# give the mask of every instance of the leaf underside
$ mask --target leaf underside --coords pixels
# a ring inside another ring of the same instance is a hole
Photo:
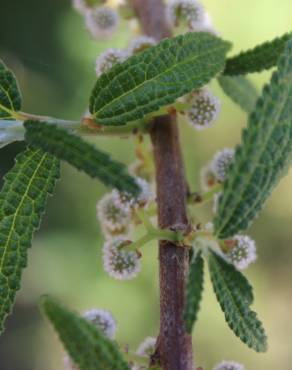
[[[267,349],[267,338],[261,322],[259,321],[255,312],[251,311],[249,307],[253,299],[252,289],[242,273],[235,269],[235,267],[225,261],[221,257],[210,251],[209,260],[209,266],[211,279],[214,291],[218,301],[225,316],[226,321],[233,332],[249,347],[258,352],[265,352]]]
[[[90,111],[99,124],[108,125],[122,125],[141,118],[149,113],[157,111],[161,107],[173,103],[177,98],[205,85],[214,77],[223,70],[225,63],[225,56],[230,47],[229,43],[207,33],[190,33],[170,39],[164,40],[157,45],[131,57],[125,62],[115,66],[98,79],[90,99]]]
[[[18,85],[17,81],[14,75],[5,65],[0,58],[0,119],[12,119],[10,111],[19,111],[21,108],[21,96]]]
[[[49,297],[42,298],[41,306],[43,311],[54,327],[71,358],[81,370],[129,370],[128,366],[114,343],[102,335],[96,327],[83,318],[67,309],[55,300]]]
[[[59,161],[51,155],[39,149],[28,149],[17,156],[15,165],[5,177],[4,184],[0,194],[0,331],[3,331],[3,324],[6,317],[11,311],[14,302],[16,291],[19,289],[22,270],[26,265],[27,261],[27,250],[30,246],[34,231],[39,227],[41,217],[45,209],[48,194],[52,194],[56,180],[59,176]]]
[[[292,33],[288,33],[280,37],[279,37],[271,41],[266,42],[254,48],[244,52],[241,52],[240,54],[230,58],[226,62],[226,66],[224,72],[225,75],[242,75],[250,73],[259,72],[264,70],[269,69],[276,65],[280,56],[283,52],[287,42],[291,37]]]
[[[190,264],[190,268],[188,280],[186,290],[186,304],[184,314],[184,319],[186,327],[188,333],[191,333],[194,325],[197,319],[198,314],[202,297],[204,277],[204,261],[200,252],[199,254],[194,255]]]
[[[221,76],[217,79],[222,89],[229,98],[235,103],[241,107],[244,111],[248,113],[252,113],[255,107],[258,98],[258,94],[256,89],[252,83],[248,79],[243,76]]]
[[[98,178],[105,184],[126,192],[136,195],[139,193],[139,189],[134,178],[128,174],[126,166],[119,162],[115,161],[107,154],[98,150],[94,147],[77,136],[70,133],[63,129],[56,127],[55,125],[37,121],[26,121],[24,125],[26,129],[25,140],[35,147],[39,147],[49,152],[58,158],[66,161],[78,169],[83,171],[87,174],[94,178]]]
[[[243,130],[242,143],[237,147],[234,162],[231,166],[223,188],[223,194],[220,199],[218,211],[214,220],[215,228],[215,234],[222,239],[231,237],[248,228],[281,178],[286,174],[291,163],[292,153],[292,39],[288,44],[278,64],[278,70],[273,74],[270,84],[264,88],[262,96],[257,103],[254,113],[250,116],[247,128]]]

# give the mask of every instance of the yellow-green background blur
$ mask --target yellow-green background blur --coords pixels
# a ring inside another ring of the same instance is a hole
[[[155,244],[145,246],[142,272],[137,279],[129,282],[117,282],[108,277],[103,271],[101,263],[102,238],[95,214],[96,202],[106,190],[99,182],[90,179],[68,166],[62,165],[62,179],[58,183],[55,196],[50,199],[47,214],[29,252],[28,266],[24,274],[14,313],[8,320],[6,332],[0,339],[0,370],[61,370],[63,350],[55,334],[39,313],[37,306],[40,295],[49,293],[59,298],[69,306],[77,310],[99,307],[111,310],[118,322],[118,340],[134,349],[145,336],[156,336],[159,322],[157,260],[157,249]],[[86,111],[89,94],[95,80],[94,65],[96,56],[107,47],[125,46],[130,37],[128,24],[122,24],[116,37],[106,43],[91,40],[84,27],[82,18],[70,8],[70,0],[0,0],[0,57],[16,72],[24,95],[24,110],[35,113],[77,119]],[[194,334],[194,342],[197,364],[204,366],[204,370],[211,370],[216,363],[224,359],[231,359],[245,364],[247,370],[292,370],[292,271],[292,175],[282,181],[251,230],[251,234],[257,241],[259,258],[256,264],[250,268],[247,274],[254,285],[256,296],[255,308],[265,325],[269,338],[269,351],[265,354],[257,354],[245,347],[230,331],[226,325],[207,278],[202,309]],[[248,48],[291,30],[292,0],[205,0],[204,4],[208,9],[223,37],[234,42],[233,52]],[[232,146],[240,140],[241,129],[246,123],[247,116],[223,95],[215,82],[212,87],[223,102],[222,114],[216,126],[200,134],[181,122],[181,138],[188,179],[193,190],[198,188],[200,167],[219,149],[225,146]],[[133,140],[103,139],[94,140],[97,146],[112,152],[114,157],[128,163],[134,159]],[[0,179],[12,164],[14,154],[23,148],[23,144],[15,144],[0,151]],[[259,89],[268,80],[270,72],[250,76]]]

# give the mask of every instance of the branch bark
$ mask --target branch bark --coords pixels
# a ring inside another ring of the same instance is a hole
[[[183,318],[185,295],[185,284],[188,271],[188,250],[169,241],[161,241],[159,249],[160,277],[160,331],[157,344],[157,350],[153,360],[158,360],[163,370],[194,370],[191,336],[186,333]],[[178,129],[175,115],[168,115],[155,118],[152,123],[151,134],[156,165],[156,172],[158,215],[159,227],[164,228],[186,231],[189,227],[186,212],[186,183],[180,146]],[[132,0],[133,6],[139,18],[145,34],[153,37],[158,40],[172,35],[165,18],[165,11],[162,0]]]

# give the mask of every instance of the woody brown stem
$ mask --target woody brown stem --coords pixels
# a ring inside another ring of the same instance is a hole
[[[183,320],[183,315],[185,296],[185,284],[188,271],[188,253],[187,249],[169,241],[160,241],[159,253],[160,273],[160,331],[157,344],[157,350],[152,362],[158,361],[163,370],[194,370],[191,336],[187,334]],[[153,145],[156,168],[157,198],[159,227],[165,229],[188,231],[188,222],[186,212],[186,184],[183,164],[182,160],[176,116],[173,114],[157,117],[152,121],[151,136]],[[161,0],[132,0],[134,8],[140,20],[144,33],[158,40],[170,36],[171,32],[165,19],[164,5]]]

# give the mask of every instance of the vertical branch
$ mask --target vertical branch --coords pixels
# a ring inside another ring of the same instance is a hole
[[[160,277],[160,331],[158,340],[156,357],[159,361],[163,370],[193,370],[192,338],[186,332],[183,320],[183,315],[185,295],[185,283],[188,272],[188,253],[186,249],[168,241],[161,241],[159,249]],[[153,145],[156,165],[157,198],[158,206],[158,218],[160,227],[185,231],[189,228],[186,213],[186,185],[179,141],[178,129],[175,115],[165,115],[152,120],[151,137]],[[172,35],[165,18],[163,0],[132,0],[133,6],[141,22],[144,32],[158,40]]]

